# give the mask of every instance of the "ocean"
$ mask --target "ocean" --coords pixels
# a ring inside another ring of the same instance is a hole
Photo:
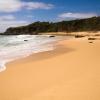
[[[43,36],[39,35],[7,35],[9,36],[0,35],[0,72],[5,70],[6,68],[5,64],[12,61],[17,59],[26,57],[32,54],[32,53],[36,53],[46,51],[53,50],[55,47],[55,42],[61,40],[65,38],[61,36],[51,37],[48,35],[41,35]]]

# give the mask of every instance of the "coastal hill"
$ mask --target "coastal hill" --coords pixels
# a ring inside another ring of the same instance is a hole
[[[44,34],[48,32],[67,32],[65,33],[74,32],[78,32],[91,31],[95,32],[96,31],[100,31],[100,17],[94,17],[90,18],[84,19],[79,19],[70,21],[66,21],[56,22],[55,23],[51,22],[35,22],[26,26],[16,27],[12,27],[7,29],[3,34],[8,35],[14,35],[25,34],[29,34],[34,35],[32,34],[36,35],[40,33],[44,33]]]

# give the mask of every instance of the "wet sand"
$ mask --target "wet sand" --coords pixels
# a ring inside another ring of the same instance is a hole
[[[0,73],[0,100],[100,100],[100,40],[94,40],[92,44],[88,42],[93,40],[88,40],[86,36],[85,38],[79,38],[61,41],[58,44],[58,45],[55,50],[36,54],[34,54],[26,58],[15,61],[8,64],[7,65],[7,69],[3,72]]]

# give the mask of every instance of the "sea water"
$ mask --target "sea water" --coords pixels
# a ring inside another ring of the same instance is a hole
[[[62,39],[63,38],[59,36],[53,37],[49,37],[49,35],[45,35],[47,36],[43,35],[42,36],[40,35],[7,35],[9,36],[4,35],[0,35],[0,72],[5,70],[6,68],[5,64],[16,59],[20,59],[19,58],[28,56],[32,54],[32,53],[36,53],[46,51],[53,50],[55,46],[54,47],[54,42],[55,42]]]

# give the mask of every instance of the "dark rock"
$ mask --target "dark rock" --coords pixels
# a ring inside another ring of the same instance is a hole
[[[88,40],[97,40],[97,38],[88,38]]]
[[[25,40],[23,41],[27,41],[29,40]]]
[[[75,35],[75,38],[81,38],[86,36],[80,35]]]
[[[48,37],[56,37],[52,35],[50,36]]]
[[[89,43],[93,43],[91,40]]]

